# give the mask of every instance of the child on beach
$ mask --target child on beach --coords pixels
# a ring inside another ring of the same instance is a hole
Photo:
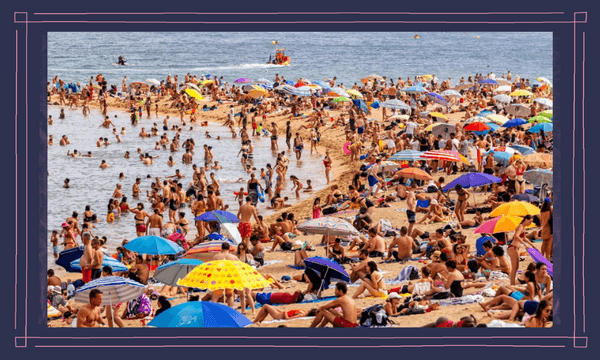
[[[51,239],[50,240],[52,244],[54,257],[56,259],[58,259],[59,255],[58,240],[58,233],[55,229],[54,231],[52,231]]]
[[[239,206],[242,206],[244,201],[244,187],[240,188],[239,192],[235,193],[235,196],[234,201],[237,200],[239,204]]]
[[[321,216],[321,211],[320,198],[318,197],[314,200],[313,207],[312,217],[313,219],[320,218]]]
[[[296,194],[296,199],[299,200],[299,192],[302,187],[303,187],[302,183],[300,183],[299,179],[294,175],[290,175],[290,180],[292,180],[293,184],[291,191],[294,191],[294,189],[296,189],[295,192]]]
[[[312,186],[311,180],[309,179],[305,180],[307,181],[307,188],[302,191],[304,192],[312,192],[314,190]]]

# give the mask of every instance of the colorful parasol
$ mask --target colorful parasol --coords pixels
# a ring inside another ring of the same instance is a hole
[[[192,270],[185,278],[178,281],[176,285],[209,290],[229,289],[242,290],[246,288],[251,289],[260,289],[266,287],[272,283],[272,280],[266,280],[262,275],[249,265],[240,261],[224,260],[216,260],[201,264]]]

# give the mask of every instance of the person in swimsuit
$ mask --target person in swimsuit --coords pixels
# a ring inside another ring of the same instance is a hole
[[[329,184],[330,180],[330,174],[332,167],[332,161],[329,154],[330,153],[329,150],[326,150],[326,154],[324,159],[323,162],[325,169],[325,174],[327,186]]]
[[[188,221],[185,217],[185,212],[179,212],[179,220],[177,224],[179,229],[180,229],[183,236],[185,236],[188,234],[189,230],[189,225]]]
[[[136,208],[137,209],[130,208],[130,211],[134,213],[135,215],[134,217],[136,229],[136,233],[137,237],[144,236],[146,232],[145,217],[149,217],[148,213],[143,210],[144,208],[144,204],[139,202]]]
[[[316,315],[317,309],[312,309],[308,312],[305,310],[300,309],[284,310],[280,310],[275,307],[268,304],[264,304],[261,308],[253,322],[258,325],[266,319],[270,314],[273,319],[278,320],[286,320],[304,317],[312,317]]]
[[[467,245],[455,243],[453,246],[453,258],[455,261],[457,265],[457,269],[462,272],[466,270],[467,269],[468,253],[469,245]]]
[[[60,235],[58,236],[64,239],[62,245],[64,245],[64,250],[68,249],[73,248],[78,246],[72,230],[69,224],[65,222],[61,224],[63,229]]]
[[[122,197],[119,206],[121,210],[121,213],[128,213],[129,211],[129,205],[127,202],[127,197]]]
[[[465,190],[464,190],[462,186],[458,184],[454,189],[458,196],[455,209],[455,213],[457,217],[459,222],[465,221],[465,214],[466,212],[468,199],[470,198],[470,194]],[[447,192],[449,193],[453,190],[451,189]]]
[[[86,207],[83,216],[83,223],[86,224],[87,222],[88,226],[90,226],[94,227],[92,223],[97,221],[97,216],[91,210],[90,205],[86,205]]]
[[[535,297],[540,298],[542,297],[541,286],[537,283],[534,272],[529,271],[525,273],[525,278],[527,279],[525,287],[515,286],[501,286],[497,289],[496,294],[494,298],[499,298],[505,295],[512,297],[518,301],[523,300],[534,300]],[[490,302],[489,307],[496,303]]]
[[[318,308],[316,316],[310,326],[311,327],[325,327],[329,322],[335,327],[345,327],[352,328],[357,326],[357,316],[355,304],[353,299],[347,295],[347,285],[343,282],[337,282],[335,289],[335,295],[337,299],[325,305]],[[337,307],[341,307],[342,313],[336,310]]]
[[[475,216],[470,220],[464,220],[459,223],[461,229],[475,228],[480,226],[483,222],[483,218],[482,213],[480,209],[477,209],[476,212]]]
[[[352,297],[354,299],[356,299],[367,290],[373,297],[385,297],[387,293],[384,279],[382,275],[379,271],[377,265],[374,261],[369,261],[367,264],[368,274],[362,282]]]
[[[445,264],[448,274],[446,278],[442,273],[438,273],[442,277],[444,289],[434,288],[433,290],[437,292],[443,292],[448,290],[456,297],[462,297],[463,293],[463,289],[462,282],[464,281],[464,277],[462,273],[457,269],[456,261],[452,260],[448,260]]]
[[[526,237],[525,228],[530,225],[533,221],[533,217],[530,215],[526,215],[521,222],[517,227],[512,241],[508,246],[507,253],[511,260],[510,283],[511,285],[515,285],[516,279],[516,273],[518,268],[520,255],[519,256],[519,251],[521,244],[532,246],[535,250],[535,247],[531,241]]]
[[[515,185],[515,192],[516,194],[520,194],[525,192],[525,181],[523,177],[524,171],[525,173],[526,167],[525,165],[520,158],[515,163],[516,176]]]

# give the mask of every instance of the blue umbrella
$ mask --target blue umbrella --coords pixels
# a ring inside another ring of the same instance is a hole
[[[428,98],[433,101],[433,102],[441,105],[448,106],[448,102],[440,95],[436,93],[431,92],[426,94],[427,98]]]
[[[334,279],[347,282],[350,282],[350,278],[345,269],[339,264],[329,259],[322,257],[315,256],[315,257],[308,258],[303,260],[306,267],[311,269],[318,273],[324,281],[321,285],[319,292],[323,289],[324,282],[329,280]]]
[[[208,238],[215,241],[228,242],[229,242],[232,244],[234,244],[234,242],[230,239],[218,233],[212,233],[206,236],[208,237]]]
[[[535,152],[535,150],[530,147],[522,145],[511,145],[510,147],[514,149],[519,151],[522,155],[527,155],[531,154]]]
[[[522,193],[520,194],[516,194],[510,199],[528,202],[539,202],[540,200],[539,198],[531,194],[526,193]]]
[[[545,132],[552,132],[553,130],[553,124],[551,123],[539,123],[529,129],[528,131],[532,133],[539,133],[543,130]]]
[[[366,103],[363,100],[359,99],[353,99],[352,101],[356,107],[360,108],[362,110],[366,113],[368,112],[368,108]]]
[[[111,268],[113,272],[118,272],[127,271],[128,269],[125,265],[115,259],[104,254],[102,265],[102,267],[107,266]],[[80,263],[81,258],[78,259],[73,261],[70,263],[72,269],[78,272],[81,272],[81,268]]]
[[[381,106],[381,103],[378,101],[374,101],[370,106],[372,107],[370,108],[377,109]]]
[[[213,210],[215,211],[206,212],[195,218],[195,220],[210,222],[216,221],[220,223],[238,223],[239,221],[236,215],[232,214],[232,213],[220,210]]]
[[[293,87],[294,83],[293,81],[292,81],[286,81],[285,84],[292,85]]]
[[[391,99],[382,103],[381,106],[387,108],[397,110],[410,110],[410,106],[403,102],[403,101],[396,99]]]
[[[326,81],[316,80],[318,81],[314,81],[313,84],[320,86],[325,89],[326,88],[331,88],[329,83],[325,82]]]
[[[128,243],[124,246],[126,249],[139,254],[160,255],[174,255],[185,251],[184,249],[174,242],[157,236],[141,236]]]
[[[500,128],[500,126],[494,123],[490,122],[486,122],[486,126],[487,124],[490,128],[490,130],[480,131],[472,131],[477,135],[484,135],[488,133],[488,132],[492,132]]]
[[[476,114],[477,116],[486,117],[489,115],[493,115],[494,114],[493,112],[486,110],[481,111],[480,113]]]
[[[126,302],[138,298],[145,290],[146,286],[128,278],[114,276],[102,277],[92,281],[82,286],[76,290],[75,301],[83,303],[89,303],[89,294],[94,289],[99,289],[103,292],[102,297],[102,305],[108,305],[117,304],[120,302]]]
[[[458,185],[460,185],[464,188],[476,187],[486,185],[493,183],[497,183],[502,181],[502,179],[492,175],[483,173],[467,173],[454,180],[444,187],[442,191],[447,191],[453,189]]]
[[[195,259],[179,259],[179,260],[167,263],[158,267],[154,273],[154,279],[168,285],[176,286],[178,280],[183,278],[197,266],[202,264],[203,262],[199,260]]]
[[[185,327],[197,328],[200,327],[219,328],[223,327],[240,328],[253,324],[249,319],[237,311],[225,305],[218,303],[193,301],[177,305],[166,310],[154,318],[148,325],[152,327],[162,327],[166,328]]]
[[[429,91],[421,86],[412,86],[410,87],[402,88],[401,90],[402,92],[411,93],[425,93]]]
[[[483,84],[495,85],[499,85],[500,84],[496,81],[492,79],[483,79],[478,82],[478,83]]]
[[[396,153],[389,158],[388,160],[395,161],[411,161],[422,160],[420,157],[424,152],[413,150],[405,150]]]
[[[520,118],[513,118],[515,119],[511,119],[501,126],[507,128],[520,126],[528,123],[528,121],[524,119]]]
[[[59,253],[59,257],[54,263],[64,268],[68,272],[80,272],[82,269],[73,269],[72,262],[82,257],[84,252],[85,246],[75,247],[76,248],[67,249]]]
[[[510,159],[513,155],[513,154],[505,152],[493,152],[493,156],[495,161],[503,165],[507,165],[510,163]]]
[[[477,257],[478,256],[483,256],[486,252],[484,248],[483,247],[483,243],[489,240],[490,241],[494,244],[495,244],[497,240],[494,237],[490,236],[483,236],[476,240]]]

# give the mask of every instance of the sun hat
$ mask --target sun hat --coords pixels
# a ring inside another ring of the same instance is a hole
[[[393,292],[388,295],[389,300],[390,299],[399,299],[401,298],[399,294],[395,292]]]
[[[62,227],[69,227],[69,224],[67,222],[63,222],[61,226]]]
[[[432,199],[430,203],[434,205],[437,205],[438,203],[436,199]]]

